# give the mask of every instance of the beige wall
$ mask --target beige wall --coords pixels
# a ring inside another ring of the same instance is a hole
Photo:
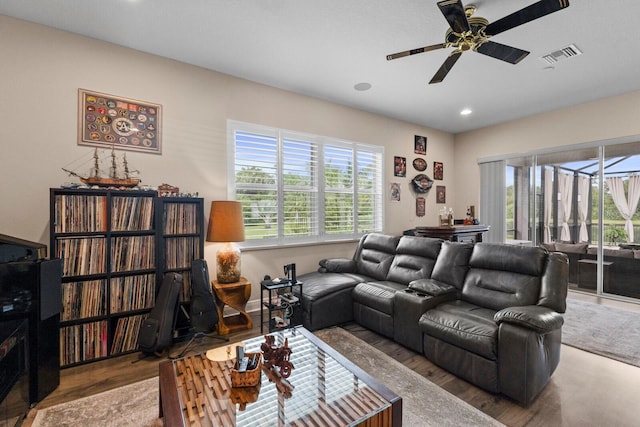
[[[455,168],[456,208],[461,209],[468,204],[474,204],[479,207],[479,197],[480,193],[478,159],[488,157],[520,153],[561,146],[566,146],[633,136],[637,134],[640,141],[640,91],[622,95],[526,118],[457,135],[455,139]],[[480,219],[483,213],[479,212]]]
[[[77,92],[80,88],[163,104],[162,155],[127,153],[130,166],[140,170],[143,184],[155,186],[166,182],[188,192],[198,192],[205,200],[206,211],[211,200],[227,199],[226,120],[231,119],[385,146],[385,176],[387,184],[393,181],[402,183],[402,199],[400,203],[387,203],[385,231],[394,235],[417,225],[435,225],[436,219],[435,190],[427,195],[427,214],[423,219],[415,217],[415,198],[409,187],[410,177],[417,173],[408,165],[406,178],[393,178],[393,155],[405,156],[409,165],[413,157],[413,135],[418,134],[428,136],[427,172],[431,175],[434,160],[445,164],[445,180],[436,183],[446,185],[450,199],[455,192],[453,135],[280,90],[185,64],[41,26],[0,16],[0,142],[2,149],[0,160],[0,180],[2,184],[0,207],[0,233],[49,244],[49,189],[71,180],[61,169],[73,160],[87,156],[92,148],[77,146]],[[296,262],[300,273],[314,270],[321,257],[350,256],[354,247],[352,243],[243,252],[243,275],[254,283],[252,299],[260,298],[257,285],[264,274],[281,275],[284,263]],[[214,277],[216,244],[206,244],[205,256]]]
[[[433,161],[442,161],[445,167],[444,180],[434,184],[447,186],[447,206],[452,205],[459,217],[470,203],[479,208],[479,158],[640,134],[640,92],[631,93],[453,136],[446,133],[265,86],[207,70],[37,25],[0,16],[0,145],[0,177],[2,184],[0,207],[0,233],[49,244],[49,189],[70,180],[60,169],[73,160],[85,156],[90,148],[77,146],[77,89],[81,88],[163,104],[163,155],[128,153],[129,164],[140,170],[144,184],[155,186],[165,182],[204,196],[206,211],[211,200],[227,198],[226,159],[226,120],[231,119],[385,146],[385,183],[400,182],[402,187],[401,203],[386,203],[385,232],[395,234],[417,225],[436,225],[435,190],[427,195],[427,215],[423,218],[415,217],[415,198],[410,189],[410,178],[416,173],[409,164],[413,158],[413,134],[428,136],[427,173],[432,176]],[[351,256],[354,243],[243,252],[243,272],[254,284],[252,299],[259,299],[257,284],[264,274],[280,275],[283,264],[296,261],[299,273],[314,270],[320,257]],[[393,155],[407,157],[407,178],[393,178]],[[214,276],[216,244],[206,244],[205,255]]]

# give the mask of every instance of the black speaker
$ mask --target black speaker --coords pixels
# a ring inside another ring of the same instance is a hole
[[[37,279],[39,284],[36,305],[36,309],[32,311],[29,321],[29,345],[30,381],[30,400],[32,404],[39,402],[51,392],[58,387],[60,379],[60,357],[59,320],[62,302],[61,291],[62,263],[60,259],[39,261],[40,266]]]

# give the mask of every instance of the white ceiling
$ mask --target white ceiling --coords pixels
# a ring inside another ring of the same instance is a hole
[[[427,84],[452,49],[445,49],[390,61],[386,60],[386,54],[443,42],[448,24],[433,0],[49,0],[0,0],[0,13],[188,63],[280,88],[453,133],[461,132],[640,89],[640,50],[636,30],[640,14],[640,0],[571,0],[568,8],[497,35],[492,40],[532,52],[521,63],[513,65],[473,52],[465,52],[442,84]],[[476,14],[492,22],[537,0],[475,0]],[[539,57],[574,43],[584,54],[558,63],[551,71]],[[373,86],[369,91],[355,91],[354,85],[366,81]],[[474,110],[470,116],[459,116],[464,107]]]

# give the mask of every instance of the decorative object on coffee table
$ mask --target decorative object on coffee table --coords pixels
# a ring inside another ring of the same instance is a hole
[[[265,367],[273,372],[275,367],[277,368],[276,372],[283,378],[288,378],[294,368],[293,364],[290,361],[290,356],[292,352],[291,348],[288,345],[288,338],[286,338],[282,346],[275,345],[275,337],[272,335],[265,335],[265,342],[260,346],[263,353],[265,362]]]
[[[256,366],[251,369],[247,369],[244,371],[240,371],[234,367],[230,370],[231,383],[233,387],[254,387],[260,384],[262,368],[262,354],[258,352],[254,353],[245,353],[245,355],[250,360],[255,356],[257,360]]]
[[[220,242],[225,244],[216,252],[217,266],[217,279],[219,283],[233,283],[239,281],[241,273],[240,269],[241,259],[241,253],[239,248],[232,243],[244,241],[245,237],[244,232],[244,226],[242,210],[242,203],[235,201],[212,201],[211,206],[207,236],[207,241],[212,242]]]

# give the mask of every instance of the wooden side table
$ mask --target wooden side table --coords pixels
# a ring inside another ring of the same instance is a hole
[[[252,328],[252,318],[246,311],[246,306],[251,294],[251,284],[246,278],[241,277],[239,282],[225,284],[221,284],[215,279],[211,281],[214,292],[216,296],[216,305],[219,318],[218,331],[219,335],[226,335],[231,332]],[[230,316],[224,317],[224,309],[225,305],[238,312]]]

